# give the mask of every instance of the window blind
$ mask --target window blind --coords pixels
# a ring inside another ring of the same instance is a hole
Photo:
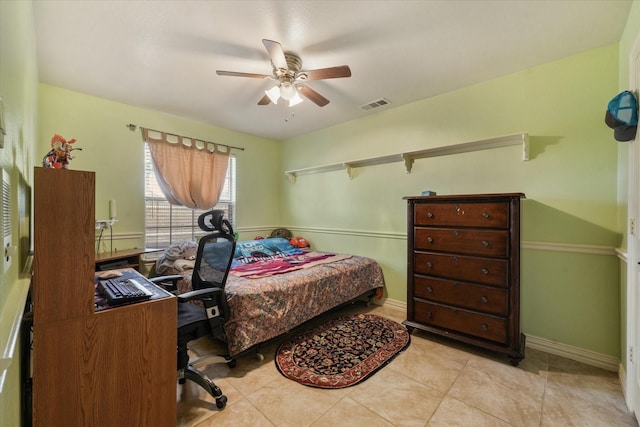
[[[206,210],[193,209],[172,205],[166,200],[156,180],[148,147],[145,143],[145,248],[164,248],[173,243],[183,240],[194,240],[205,233],[198,227],[197,218]],[[225,216],[234,226],[235,206],[235,192],[236,158],[232,155],[229,160],[224,186],[218,204],[214,207],[225,211]]]

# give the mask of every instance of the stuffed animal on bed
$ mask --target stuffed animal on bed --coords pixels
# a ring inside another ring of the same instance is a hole
[[[198,246],[196,242],[190,241],[182,241],[171,245],[164,251],[163,255],[158,258],[155,269],[157,274],[161,275],[176,274],[181,273],[186,270],[194,268],[196,255]]]

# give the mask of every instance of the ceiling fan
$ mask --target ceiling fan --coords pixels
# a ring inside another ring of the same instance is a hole
[[[298,55],[283,50],[281,44],[275,41],[264,39],[262,41],[270,57],[273,71],[272,75],[216,70],[217,75],[268,79],[277,81],[277,85],[266,91],[264,96],[259,100],[258,105],[267,105],[271,103],[277,104],[280,97],[288,101],[290,107],[303,101],[300,94],[321,107],[328,104],[329,100],[304,83],[309,80],[318,80],[336,78],[351,77],[351,71],[348,65],[305,71],[301,70],[302,61]]]

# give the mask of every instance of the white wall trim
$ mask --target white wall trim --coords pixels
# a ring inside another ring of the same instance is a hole
[[[308,227],[298,227],[288,226],[289,229],[302,233],[306,232],[311,233],[342,235],[347,235],[361,237],[368,237],[390,239],[406,240],[406,232],[375,231],[343,229]]]
[[[626,261],[626,252],[621,249],[610,246],[547,242],[527,241],[521,241],[521,249],[591,254],[599,255],[616,256]],[[362,230],[331,228],[324,228],[304,226],[283,226],[296,234],[313,233],[359,237],[389,239],[398,240],[407,240],[406,232]],[[247,233],[251,232],[262,233],[266,238],[274,229],[284,227],[282,226],[273,225],[271,226],[255,226],[237,227],[236,231],[240,233]],[[136,233],[124,234],[114,234],[113,240],[144,238],[141,233]],[[102,239],[105,240],[104,234]]]
[[[614,372],[619,371],[621,365],[618,358],[611,356],[602,354],[566,344],[526,334],[526,347],[563,357]],[[401,301],[388,298],[380,304],[395,309],[400,309],[406,311],[406,303]]]
[[[534,241],[521,241],[521,249],[550,251],[555,252],[564,252],[611,256],[616,256],[623,261],[627,262],[627,252],[622,249],[608,246],[574,244],[568,243],[538,242]],[[310,227],[286,226],[295,234],[313,233],[359,237],[400,240],[406,240],[406,232],[376,231]],[[248,233],[253,232],[264,235],[266,237],[275,229],[281,227],[277,226],[249,226],[247,227],[240,227],[235,230],[241,233]],[[125,240],[136,240],[145,238],[143,233],[113,233],[112,241]],[[102,237],[102,242],[108,242],[111,238],[109,234],[105,233]],[[94,239],[98,241],[98,234]]]
[[[616,254],[618,258],[622,261],[626,263],[628,260],[628,255],[627,251],[622,249],[623,248],[617,248],[616,250]]]
[[[624,399],[625,397],[625,403],[627,400],[626,379],[626,371],[624,365],[621,363],[619,363],[618,374],[619,379],[623,395]]]
[[[108,232],[104,232],[101,238],[101,242],[108,242],[111,240],[115,241],[118,240],[130,240],[143,239],[144,237],[143,233],[115,233],[111,236]],[[95,241],[97,242],[100,234],[96,234]]]
[[[577,253],[601,255],[622,257],[626,258],[626,253],[620,249],[610,246],[547,242],[527,241],[521,241],[521,247],[522,249]],[[358,237],[367,237],[389,239],[406,240],[406,232],[376,231],[345,229],[291,226],[287,226],[288,229],[297,231],[295,233],[314,233],[340,235],[346,235]]]
[[[2,394],[8,370],[16,358],[16,351],[25,304],[29,289],[30,279],[19,279],[15,285],[11,294],[4,303],[0,317],[0,394]]]
[[[588,350],[551,340],[526,334],[526,346],[538,350],[580,362],[614,372],[618,371],[620,362],[618,358]]]
[[[523,241],[521,244],[522,249],[541,250],[561,252],[583,253],[586,254],[604,255],[617,256],[617,249],[613,247],[605,246],[564,243],[541,242],[527,241]]]
[[[380,305],[398,310],[404,311],[406,314],[407,306],[406,302],[401,301],[389,298],[386,298],[381,301]]]
[[[281,227],[282,226],[248,226],[244,227],[238,227],[234,229],[236,232],[241,233],[255,232],[264,234],[264,237],[266,237],[274,230]]]

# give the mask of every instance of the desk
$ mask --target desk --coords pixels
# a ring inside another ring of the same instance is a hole
[[[95,271],[106,270],[116,268],[123,268],[130,267],[140,271],[141,260],[140,258],[142,254],[160,251],[156,249],[139,249],[129,249],[96,254],[95,259]]]
[[[174,295],[162,288],[151,282],[134,268],[123,268],[125,269],[109,270],[107,272],[115,271],[121,273],[123,278],[134,279],[137,281],[153,294],[148,300],[146,300],[135,302],[132,304],[138,304],[142,302],[156,300],[158,299],[174,297]],[[98,289],[98,282],[105,271],[97,271],[95,274],[95,279],[94,283],[95,289],[94,295],[95,309],[96,312],[121,307],[124,305],[110,306],[106,298]],[[131,303],[126,303],[127,305]]]
[[[94,227],[95,219],[95,172],[39,168],[34,169],[34,251],[33,300],[33,425],[50,427],[65,426],[173,427],[176,423],[176,379],[177,305],[175,297],[169,296],[95,312],[95,269]]]

